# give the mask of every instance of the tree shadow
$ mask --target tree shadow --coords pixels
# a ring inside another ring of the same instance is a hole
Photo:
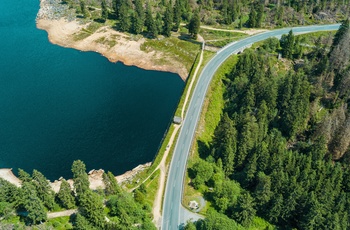
[[[210,149],[209,145],[208,145],[202,141],[199,140],[197,141],[198,151],[200,158],[205,159],[210,155]]]
[[[193,39],[189,34],[185,33],[180,33],[180,36],[177,37],[181,40],[182,40],[190,42],[194,44],[200,45],[201,47],[202,43],[201,42],[194,40]]]
[[[105,23],[106,21],[106,19],[100,18],[96,18],[98,19],[93,19],[94,22],[101,23]]]

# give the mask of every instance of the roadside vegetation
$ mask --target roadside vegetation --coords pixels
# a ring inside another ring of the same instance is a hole
[[[233,229],[265,229],[349,229],[349,164],[350,146],[349,105],[350,93],[349,89],[350,37],[349,21],[347,19],[331,40],[327,39],[328,33],[313,34],[309,37],[314,39],[316,43],[304,50],[301,42],[302,37],[296,36],[291,32],[280,39],[272,38],[262,42],[261,46],[248,49],[238,56],[237,64],[231,61],[231,66],[224,77],[220,79],[224,91],[218,89],[216,93],[223,98],[224,105],[221,111],[207,109],[203,119],[221,114],[220,120],[215,119],[217,125],[213,131],[210,122],[200,127],[193,158],[188,171],[191,186],[208,200],[207,218],[187,225],[185,229]],[[214,79],[212,87],[218,86]]]

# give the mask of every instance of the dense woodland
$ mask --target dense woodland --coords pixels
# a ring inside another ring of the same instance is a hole
[[[142,186],[131,194],[125,191],[118,185],[114,175],[110,172],[103,174],[103,181],[106,187],[104,190],[92,191],[89,187],[89,182],[84,163],[77,159],[72,166],[74,188],[72,189],[68,182],[63,179],[59,192],[55,195],[48,181],[43,174],[34,169],[32,175],[20,169],[19,172],[19,177],[22,181],[22,186],[19,188],[8,182],[0,178],[0,229],[25,229],[26,226],[33,226],[42,229],[70,229],[83,230],[106,229],[142,229],[146,230],[156,229],[151,220],[150,207],[144,201],[145,187]],[[77,209],[78,213],[70,217],[70,220],[62,223],[58,221],[52,223],[47,223],[47,211],[61,211],[66,209]]]
[[[350,37],[349,20],[345,20],[333,38],[323,37],[316,39],[314,45],[305,47],[291,32],[280,39],[271,38],[263,42],[259,47],[247,50],[239,56],[238,61],[227,78],[223,79],[226,89],[224,97],[226,101],[221,120],[215,131],[214,139],[208,148],[199,148],[200,159],[188,170],[193,186],[203,192],[204,196],[212,203],[213,209],[209,211],[208,218],[195,224],[189,224],[185,229],[232,229],[233,224],[243,229],[249,227],[256,216],[264,218],[279,229],[325,230],[332,229],[342,230],[350,228],[350,47]],[[278,59],[277,52],[282,54],[284,58]],[[290,63],[290,68],[286,70],[286,63]]]
[[[106,19],[115,20],[115,28],[121,31],[144,35],[153,38],[160,34],[169,37],[172,31],[178,31],[182,22],[188,25],[189,33],[195,36],[199,31],[199,24],[202,23],[208,25],[229,25],[230,27],[267,28],[281,27],[297,25],[306,25],[324,23],[334,23],[348,17],[349,16],[350,0],[321,0],[317,1],[311,0],[235,0],[175,0],[171,1],[163,0],[157,1],[139,0],[64,0],[62,1],[76,9],[77,13],[82,17],[104,22]]]

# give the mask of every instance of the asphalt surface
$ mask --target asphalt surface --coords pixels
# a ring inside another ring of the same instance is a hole
[[[183,208],[181,204],[183,187],[183,182],[188,154],[193,140],[203,103],[206,95],[207,89],[214,74],[221,64],[232,54],[238,53],[247,47],[256,42],[264,40],[270,37],[279,37],[283,34],[287,34],[292,29],[294,33],[306,33],[319,31],[336,30],[338,29],[340,24],[335,24],[331,25],[300,27],[287,28],[270,31],[255,35],[239,41],[229,44],[221,49],[217,53],[204,68],[200,76],[191,99],[189,106],[180,131],[173,155],[168,176],[167,181],[163,204],[162,226],[162,230],[173,230],[180,229],[186,222],[186,217],[183,212]]]

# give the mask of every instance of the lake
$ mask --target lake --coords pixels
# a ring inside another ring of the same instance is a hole
[[[171,120],[184,87],[184,83],[178,75],[170,73],[143,70],[138,68],[110,62],[99,54],[92,52],[83,52],[54,45],[49,42],[45,31],[36,29],[35,18],[39,8],[39,1],[27,0],[0,0],[1,13],[0,18],[0,161],[0,168],[21,168],[31,173],[34,168],[38,170],[51,180],[57,179],[61,176],[68,178],[72,177],[70,169],[72,162],[77,159],[84,160],[88,170],[101,168],[118,175],[140,164],[152,161]]]

